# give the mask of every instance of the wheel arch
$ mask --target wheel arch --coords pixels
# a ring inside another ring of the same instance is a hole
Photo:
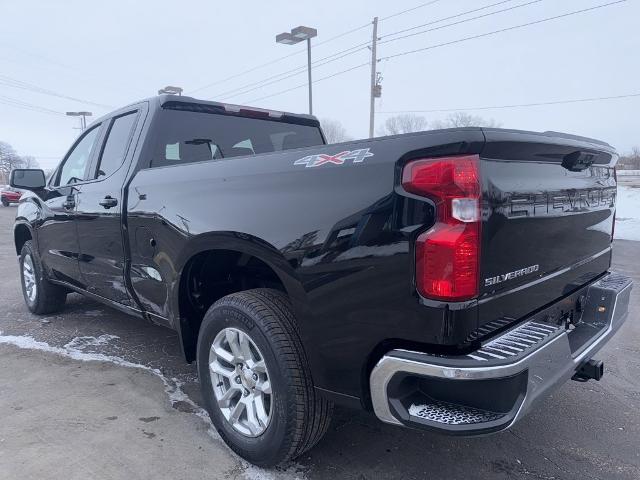
[[[197,263],[202,268],[200,261],[213,257],[213,261],[219,260],[227,264],[229,254],[260,268],[267,281],[277,282],[278,285],[270,284],[265,286],[281,289],[290,298],[296,318],[300,319],[307,316],[308,311],[306,294],[292,264],[286,259],[284,255],[271,244],[257,237],[239,232],[211,232],[192,237],[187,243],[178,257],[175,265],[177,273],[170,296],[171,300],[171,309],[174,314],[174,325],[178,333],[180,343],[185,359],[189,362],[195,360],[195,349],[199,327],[202,318],[197,318],[194,311],[190,311],[186,306],[187,298],[189,294],[189,280],[193,274],[193,266]],[[226,294],[257,287],[249,277],[247,288],[238,288],[222,289],[219,296],[214,295],[212,303]],[[218,273],[229,272],[223,268]]]
[[[20,221],[15,223],[14,228],[14,243],[17,255],[20,256],[22,248],[26,242],[26,241],[30,240],[35,241],[34,233],[30,224],[24,221]]]

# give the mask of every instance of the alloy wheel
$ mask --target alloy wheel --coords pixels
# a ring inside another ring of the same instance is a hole
[[[224,417],[238,433],[248,437],[256,437],[264,433],[269,424],[273,406],[273,398],[269,374],[262,354],[255,343],[247,333],[235,328],[225,328],[217,334],[212,344],[209,355],[209,369],[215,396],[219,407]]]
[[[34,267],[32,258],[30,254],[24,256],[22,269],[23,277],[23,282],[25,290],[27,297],[30,302],[34,302],[36,298],[37,290],[36,280]]]

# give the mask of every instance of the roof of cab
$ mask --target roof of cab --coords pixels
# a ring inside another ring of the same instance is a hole
[[[159,109],[171,105],[184,104],[186,110],[190,106],[196,107],[199,106],[208,107],[207,110],[213,112],[217,110],[219,113],[240,114],[260,113],[274,120],[284,120],[296,123],[297,119],[299,123],[310,124],[320,126],[317,117],[307,114],[301,114],[242,105],[219,102],[199,99],[187,96],[164,94],[155,96],[136,101],[114,110],[94,120],[89,126],[101,121],[106,117],[110,117],[133,106],[146,102],[153,108]]]

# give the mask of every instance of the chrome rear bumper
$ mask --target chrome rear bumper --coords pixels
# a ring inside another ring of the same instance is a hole
[[[373,407],[376,415],[384,422],[418,428],[433,429],[455,434],[476,435],[502,430],[514,424],[541,398],[568,379],[601,348],[626,320],[632,283],[630,278],[614,273],[610,273],[576,293],[586,296],[580,322],[573,328],[546,322],[545,310],[498,337],[484,344],[476,351],[464,356],[445,357],[404,350],[391,350],[377,364],[369,375]]]

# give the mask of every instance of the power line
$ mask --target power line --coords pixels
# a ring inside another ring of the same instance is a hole
[[[2,60],[14,63],[24,64],[24,56],[30,56],[42,60],[50,65],[73,72],[76,78],[79,76],[84,79],[99,80],[104,80],[105,77],[90,73],[75,67],[62,63],[38,53],[32,52],[5,42],[0,42],[0,47],[7,47],[12,53],[19,52],[20,54],[20,60],[16,59],[2,58]],[[127,83],[127,89],[126,93],[122,88],[117,88],[117,90],[128,95],[131,93],[131,85]],[[40,61],[35,67],[42,69],[46,69],[48,67],[41,62]],[[148,92],[142,93],[142,90],[135,88],[135,89],[141,96],[143,95],[148,96]],[[114,89],[112,81],[110,82],[110,89]]]
[[[306,49],[302,49],[297,51],[277,58],[230,76],[210,83],[208,84],[187,92],[189,95],[197,92],[239,77],[274,64],[291,57],[305,53],[306,53]],[[367,23],[344,32],[314,44],[315,48],[345,36],[363,29],[369,27],[370,23]]]
[[[370,65],[370,62],[366,62],[355,66],[335,73],[315,80],[312,82],[315,83],[332,78],[336,76],[341,75],[362,67]],[[290,91],[308,86],[307,83],[299,85],[281,91],[251,100],[246,103],[251,103],[283,94]]]
[[[579,103],[601,101],[622,99],[636,97],[640,97],[640,92],[630,94],[611,96],[593,97],[587,98],[573,99],[541,102],[533,103],[516,104],[492,106],[441,109],[419,110],[383,111],[378,112],[382,114],[420,113],[449,113],[463,111],[474,111],[500,109],[520,108],[542,106]]]
[[[57,61],[46,56],[41,54],[26,50],[23,48],[12,45],[5,42],[0,42],[0,46],[8,47],[11,51],[18,52],[23,56],[30,56],[38,59],[45,62],[56,66],[60,68],[69,69],[77,72],[81,71],[70,66]]]
[[[0,95],[0,104],[2,104],[13,107],[37,112],[42,113],[65,116],[65,113],[43,107],[36,105],[31,104],[17,99]]]
[[[230,76],[223,78],[184,93],[192,94],[220,84],[274,64],[291,57],[305,53],[307,49],[302,49],[295,52],[285,55]],[[366,23],[342,33],[338,34],[327,39],[313,44],[317,47],[361,30],[370,27],[370,23]],[[390,15],[381,19],[381,20],[385,20],[431,5],[442,0],[431,0],[431,1],[423,3],[411,8]]]
[[[461,20],[451,23],[420,31],[382,41],[379,43],[384,44],[399,40],[446,28],[462,24],[495,15],[542,2],[544,0],[531,0],[531,1],[521,4],[516,5],[492,12]],[[430,22],[433,23],[440,23],[439,22]]]
[[[455,18],[463,16],[483,10],[506,3],[510,3],[516,0],[502,0],[502,1],[471,10],[460,12],[460,13],[429,22],[404,29],[381,36],[380,39],[383,39],[389,36],[397,35],[403,33],[419,28]]]
[[[617,0],[611,2],[584,9],[574,11],[563,14],[505,28],[455,40],[395,54],[383,57],[378,61],[391,59],[410,54],[433,49],[493,35],[500,33],[550,21],[602,8],[616,4],[626,2],[626,0]],[[268,95],[251,100],[247,103],[258,101],[285,93],[306,86],[306,83]],[[336,73],[319,79],[324,80],[356,69],[369,64],[365,63]],[[536,0],[528,3],[534,3],[542,0]],[[501,12],[492,12],[496,14]]]
[[[388,20],[388,19],[396,17],[427,6],[437,3],[442,0],[431,0],[431,1],[423,3],[411,8],[390,15],[385,17],[380,18],[379,22],[380,21]]]
[[[224,101],[230,98],[245,94],[273,84],[278,83],[289,78],[300,75],[306,72],[306,66],[301,66],[240,87],[229,90],[211,98],[220,99]],[[379,43],[386,43],[412,36],[449,27],[523,7],[543,1],[544,0],[533,0],[526,3],[478,16],[426,30],[400,37],[387,40]],[[312,63],[313,66],[319,67],[366,49],[367,49],[370,42],[368,41],[353,46],[322,58]],[[388,34],[379,38],[385,38],[389,36],[404,32],[427,25],[438,23],[451,18],[457,17],[502,4],[514,1],[515,0],[503,0],[503,1],[468,11],[420,25]]]
[[[276,63],[287,58],[297,55],[304,52],[301,50],[296,52],[280,57],[268,62],[259,65],[230,76],[210,83],[192,90],[185,92],[185,93],[190,95],[197,92],[228,81],[234,79]]]
[[[301,66],[293,69],[282,72],[255,82],[250,83],[230,90],[225,91],[219,94],[212,95],[210,98],[223,100],[232,97],[246,93],[253,90],[247,90],[246,92],[242,92],[243,90],[257,85],[260,87],[272,84],[306,72],[307,66]],[[313,61],[311,65],[314,65]]]
[[[381,58],[380,61],[387,60],[403,56],[421,52],[441,47],[489,36],[538,24],[544,23],[550,21],[606,7],[625,2],[628,0],[618,0],[609,3],[597,5],[593,7],[583,9],[574,11],[559,15],[509,27],[463,38],[451,41],[420,48],[386,56]]]
[[[114,107],[112,106],[98,103],[66,95],[19,80],[4,75],[0,75],[0,85],[26,90],[42,94],[56,97],[81,103],[100,107],[109,109]]]
[[[64,116],[65,113],[46,108],[41,106],[32,104],[16,99],[9,97],[4,96],[0,96],[0,103],[10,106],[21,108],[38,112]]]
[[[306,66],[301,66],[240,87],[235,88],[219,94],[212,98],[224,100],[251,92],[266,86],[271,85],[306,72]],[[368,41],[353,46],[322,58],[312,62],[312,65],[319,67],[366,49],[367,49],[370,42]],[[436,28],[411,34],[415,35],[451,26],[489,16],[543,1],[544,0],[534,0],[527,3],[468,19],[458,22],[441,26]],[[400,33],[426,25],[438,23],[450,18],[463,15],[494,6],[514,1],[515,0],[503,0],[503,1],[477,9],[472,10],[414,27],[385,35],[381,38]],[[406,37],[398,37],[380,43],[385,43],[401,39]],[[423,5],[426,6],[436,2],[431,2]]]
[[[219,95],[223,100],[232,97],[245,94],[261,88],[287,79],[304,73],[308,67],[304,66],[282,73],[242,87],[228,91]],[[315,62],[311,64],[317,68],[341,59],[350,55],[366,49],[369,42],[364,42],[366,43],[360,44],[320,59]],[[248,87],[254,87],[247,90],[243,90]],[[281,76],[289,73],[289,75]],[[276,79],[271,81],[266,80]]]
[[[342,33],[331,37],[325,40],[314,43],[314,46],[317,47],[325,44],[348,35],[369,27],[371,23],[366,23]],[[304,53],[304,50],[303,50],[297,53]]]

